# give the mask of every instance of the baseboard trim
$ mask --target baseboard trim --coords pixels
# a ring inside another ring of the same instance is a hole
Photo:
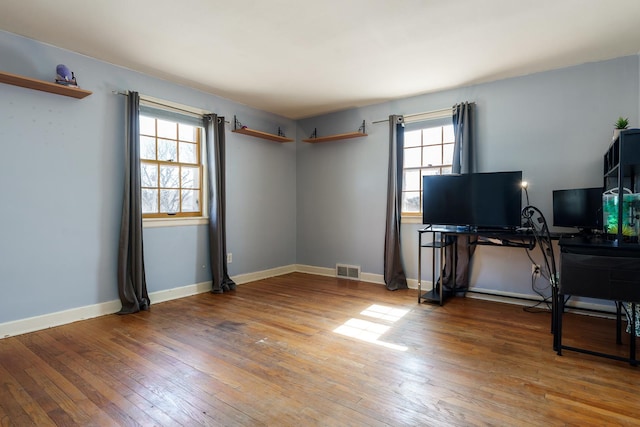
[[[0,339],[97,317],[117,313],[122,306],[118,299],[97,304],[6,322],[0,324]],[[335,277],[335,269],[299,264],[291,265],[250,273],[232,276],[232,280],[238,285],[295,272],[299,272],[324,276]],[[482,299],[519,305],[528,305],[542,300],[532,295],[490,290],[472,287],[466,295],[471,298]],[[211,281],[194,284],[150,293],[150,301],[154,304],[211,291]],[[571,311],[574,309],[590,311],[592,315],[615,313],[615,307],[600,304],[570,301],[566,308]],[[369,273],[361,273],[361,281],[375,284],[384,285],[384,275]],[[406,279],[410,289],[417,289],[419,282],[415,279]],[[425,291],[431,289],[432,282],[423,281],[422,286]]]
[[[50,328],[79,321],[116,313],[122,308],[119,299],[105,302],[61,311],[7,322],[0,324],[0,339],[13,336]],[[203,282],[150,293],[149,295],[152,305],[201,293],[210,292],[212,285],[211,281]],[[237,285],[297,271],[295,264],[282,267],[231,277]]]
[[[298,272],[317,275],[323,276],[336,277],[335,268],[329,268],[312,266],[308,265],[296,264],[295,267],[295,271]]]
[[[112,300],[106,302],[52,313],[8,322],[0,324],[0,338],[4,338],[50,328],[79,321],[116,313],[121,309],[121,304],[120,300]],[[211,289],[211,281],[166,290],[153,292],[148,295],[153,305],[154,304],[206,292]]]
[[[466,297],[471,298],[511,304],[525,306],[541,302],[543,301],[541,297],[537,297],[533,295],[484,289],[484,288],[469,287]],[[615,314],[615,306],[593,303],[589,303],[578,301],[570,301],[566,306],[566,311],[580,310],[580,314],[588,314],[583,311],[591,311],[593,315],[602,314]]]
[[[231,277],[234,282],[239,285],[259,280],[291,273],[296,272],[296,265],[289,265],[287,266],[279,267],[271,269],[250,273],[233,276]]]
[[[120,310],[121,306],[119,299],[107,302],[41,315],[0,324],[0,337],[3,338],[28,333],[78,321],[114,313]]]

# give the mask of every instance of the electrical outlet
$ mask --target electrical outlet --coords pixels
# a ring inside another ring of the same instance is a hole
[[[539,278],[541,273],[540,266],[541,265],[533,264],[531,266],[531,273],[533,278],[535,279]]]
[[[227,253],[227,262],[228,264],[232,263],[232,253]]]

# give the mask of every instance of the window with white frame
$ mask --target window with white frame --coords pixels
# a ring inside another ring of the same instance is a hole
[[[141,169],[142,207],[143,218],[199,217],[203,215],[203,173],[202,144],[204,137],[204,130],[202,126],[202,117],[185,116],[162,110],[141,106],[140,121],[140,147]]]
[[[419,216],[422,211],[422,177],[426,175],[435,175],[450,174],[452,170],[454,139],[453,125],[448,121],[438,120],[409,124],[405,129],[404,136],[402,210],[402,216]]]

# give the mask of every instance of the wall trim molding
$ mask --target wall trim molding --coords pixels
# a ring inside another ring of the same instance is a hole
[[[121,307],[119,299],[105,302],[7,322],[0,324],[0,339],[97,317],[117,313]],[[299,264],[290,265],[249,273],[237,275],[231,277],[237,285],[291,273],[298,272],[322,276],[335,277],[335,269]],[[470,298],[481,299],[518,305],[530,305],[536,302],[540,302],[541,298],[531,295],[514,293],[471,287],[466,296]],[[198,283],[150,293],[149,297],[153,304],[160,303],[201,293],[209,292],[211,288],[211,281]],[[573,309],[588,310],[588,312],[578,311],[583,314],[601,316],[608,316],[615,313],[615,306],[577,301],[570,301],[567,307],[569,311]],[[383,275],[371,273],[361,273],[361,281],[375,284],[384,285],[384,279]],[[410,289],[417,289],[418,279],[406,279]],[[430,281],[423,281],[423,290],[431,290],[432,285]]]
[[[46,329],[83,320],[116,313],[122,308],[119,299],[105,302],[61,311],[8,322],[0,323],[0,339]],[[211,291],[212,281],[198,283],[150,293],[149,297],[153,305],[167,301]],[[267,278],[290,273],[296,271],[296,265],[290,265],[231,277],[238,285]]]

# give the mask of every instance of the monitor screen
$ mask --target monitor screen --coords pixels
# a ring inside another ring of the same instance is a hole
[[[448,175],[431,175],[423,177],[423,224],[451,225],[467,225],[471,224],[471,201],[468,195],[469,187],[469,183],[467,175],[461,175],[452,174]]]
[[[522,192],[521,187],[522,171],[510,172],[478,173],[455,175],[432,175],[423,177],[423,224],[468,226],[478,228],[514,228],[521,225],[521,206]]]
[[[472,174],[472,194],[474,210],[474,225],[479,228],[515,228],[522,225],[521,211],[522,207],[522,172],[501,172]]]
[[[588,188],[557,190],[553,191],[553,225],[559,227],[569,227],[581,229],[586,231],[602,229],[602,196],[604,191],[602,187],[595,187],[593,188]]]

